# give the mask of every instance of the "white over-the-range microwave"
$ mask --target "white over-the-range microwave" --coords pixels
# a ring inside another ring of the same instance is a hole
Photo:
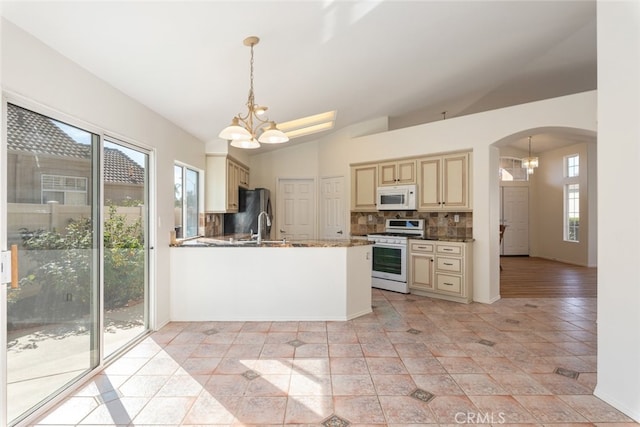
[[[417,187],[414,183],[413,185],[403,185],[379,187],[377,189],[377,210],[416,210],[417,208],[416,198],[417,194]]]

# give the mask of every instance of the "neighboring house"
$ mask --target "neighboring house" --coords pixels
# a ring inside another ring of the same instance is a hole
[[[93,195],[93,189],[91,181],[91,145],[78,142],[72,138],[57,125],[55,121],[34,112],[12,105],[7,112],[8,139],[7,148],[9,169],[7,174],[8,182],[8,203],[44,204],[54,202],[65,205],[84,206],[89,205]],[[111,148],[103,148],[104,174],[104,200],[119,205],[135,200],[143,200],[144,188],[144,169],[121,151]]]

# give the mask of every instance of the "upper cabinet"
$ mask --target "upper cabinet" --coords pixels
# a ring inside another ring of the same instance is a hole
[[[367,211],[376,210],[376,197],[377,183],[378,163],[351,166],[351,182],[352,186],[351,193],[351,211]]]
[[[388,186],[408,184],[416,184],[416,163],[415,158],[410,160],[387,162],[378,164],[378,186]]]
[[[418,179],[419,199],[418,210],[428,211],[441,210],[465,210],[471,208],[469,171],[470,153],[464,152],[422,158],[417,160],[418,170]]]
[[[454,152],[416,158],[391,160],[383,162],[355,164],[351,166],[351,211],[376,211],[377,187],[398,185],[417,184],[418,194],[418,211],[464,211],[472,209],[470,172],[471,171],[472,152]]]
[[[206,160],[205,208],[205,212],[217,212],[232,213],[238,211],[238,191],[240,187],[249,188],[249,168],[236,160],[224,155],[207,155]]]

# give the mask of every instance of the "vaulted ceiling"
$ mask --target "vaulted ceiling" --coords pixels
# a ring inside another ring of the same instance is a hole
[[[254,78],[256,102],[268,106],[270,119],[280,122],[330,110],[337,110],[336,128],[387,115],[393,129],[532,101],[596,89],[596,1],[415,1],[371,0],[337,1],[3,1],[1,12],[4,17],[118,89],[205,141],[213,141],[234,115],[244,111],[249,87],[249,49],[241,43],[246,36],[257,35],[262,41],[255,47]],[[301,137],[291,143],[302,143],[318,136]]]

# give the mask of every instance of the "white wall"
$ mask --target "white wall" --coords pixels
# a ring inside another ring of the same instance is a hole
[[[497,175],[499,150],[492,144],[507,137],[527,130],[552,126],[587,130],[592,132],[596,131],[596,92],[587,92],[579,94],[552,99],[471,115],[444,120],[413,127],[352,138],[348,130],[314,142],[314,147],[303,156],[297,147],[285,148],[251,158],[252,184],[264,179],[267,186],[274,180],[273,176],[263,176],[254,180],[253,171],[272,168],[275,176],[297,176],[303,169],[310,177],[314,172],[319,176],[327,176],[339,173],[349,178],[349,164],[353,163],[460,150],[473,150],[472,188],[474,208],[474,300],[489,303],[499,299],[499,186]]]
[[[530,240],[530,255],[585,266],[596,266],[596,259],[590,259],[590,255],[595,255],[589,246],[596,243],[590,237],[590,232],[595,232],[595,227],[589,227],[592,221],[591,214],[596,214],[588,208],[591,204],[595,205],[594,195],[590,193],[590,185],[595,186],[595,170],[588,168],[591,144],[584,143],[566,146],[539,154],[540,165],[530,179],[530,211],[531,217]],[[579,177],[580,191],[580,229],[579,242],[568,242],[563,239],[564,215],[564,156],[579,154],[581,168]],[[593,221],[597,220],[594,215]]]
[[[637,217],[640,210],[640,196],[638,172],[640,155],[640,1],[599,1],[597,5],[598,40],[598,181],[598,358],[596,395],[640,422],[640,222]]]
[[[173,228],[173,165],[176,160],[204,170],[205,144],[182,130],[151,110],[133,100],[43,44],[8,21],[2,20],[2,90],[4,95],[12,99],[26,102],[30,105],[40,105],[44,108],[96,128],[105,130],[115,136],[121,136],[146,148],[155,150],[155,166],[156,172],[151,189],[155,204],[155,216],[152,220],[152,225],[157,234],[156,240],[149,243],[155,247],[156,310],[153,314],[157,327],[169,321],[169,233]]]

